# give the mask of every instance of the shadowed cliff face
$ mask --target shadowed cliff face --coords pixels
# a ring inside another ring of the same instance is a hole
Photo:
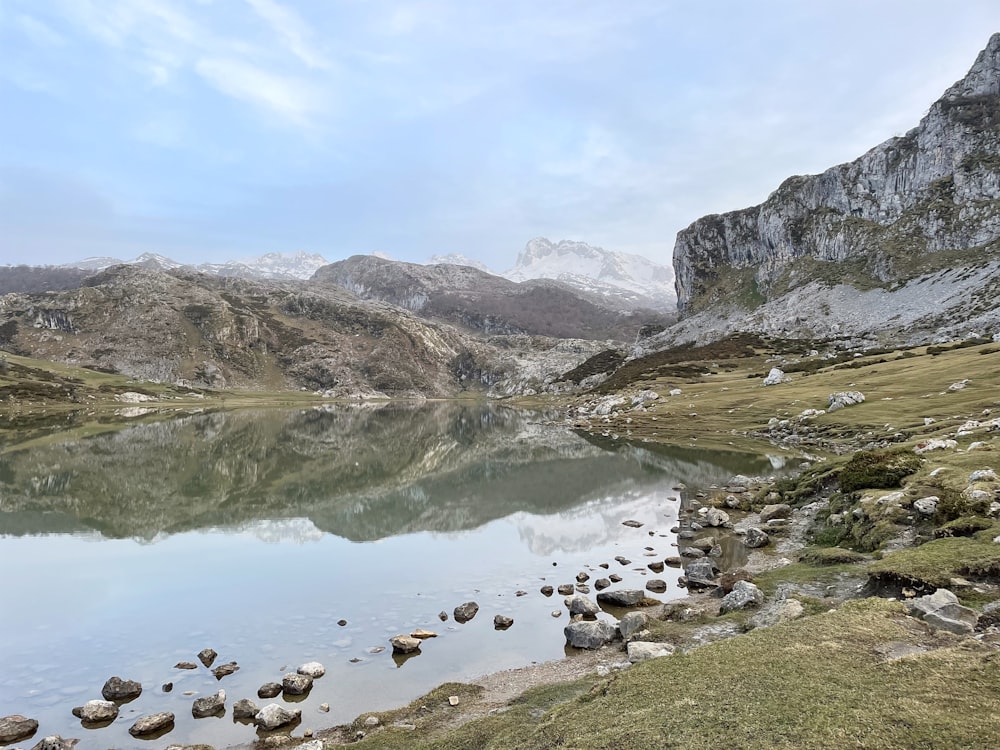
[[[679,307],[687,315],[712,305],[752,307],[811,281],[851,284],[860,288],[880,286],[958,264],[974,266],[995,255],[1000,228],[1000,37],[997,33],[978,57],[968,75],[946,91],[914,130],[879,145],[851,163],[836,166],[819,175],[790,177],[761,205],[725,214],[706,216],[679,233],[673,254]]]
[[[538,426],[538,416],[487,407],[437,404],[420,407],[395,406],[205,414],[137,426],[93,438],[10,451],[0,457],[0,534],[34,534],[95,530],[107,537],[151,540],[161,535],[208,527],[239,527],[263,520],[308,518],[315,529],[359,542],[418,531],[468,530],[519,511],[547,514],[668,476],[696,485],[718,480],[720,475],[767,470],[767,461],[740,456],[656,454],[622,445],[601,447],[565,429]]]

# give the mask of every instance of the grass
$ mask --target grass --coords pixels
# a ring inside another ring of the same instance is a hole
[[[531,696],[507,710],[437,735],[378,732],[358,743],[359,748],[489,749],[493,748],[645,750],[652,747],[690,750],[728,748],[864,748],[872,750],[906,747],[936,748],[987,747],[996,740],[996,715],[1000,708],[1000,653],[971,641],[942,635],[932,644],[925,628],[914,627],[898,603],[871,599],[846,603],[837,611],[808,617],[674,656],[642,663],[595,684],[578,683],[561,694],[548,693],[543,701]],[[943,646],[927,653],[888,663],[878,656],[876,647],[895,641]]]
[[[1000,583],[1000,544],[993,543],[992,539],[1000,534],[1000,522],[994,522],[987,528],[979,531],[970,537],[956,537],[936,539],[912,548],[903,549],[886,554],[882,559],[871,564],[868,569],[869,576],[877,579],[907,582],[922,582],[937,587],[948,587],[952,578],[959,577],[990,580],[994,583]]]

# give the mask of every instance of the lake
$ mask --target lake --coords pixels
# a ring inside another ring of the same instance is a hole
[[[581,570],[595,579],[616,571],[624,579],[617,587],[641,588],[654,576],[669,583],[662,600],[684,595],[676,586],[677,569],[655,576],[644,566],[677,552],[673,533],[682,494],[743,474],[771,473],[767,458],[635,444],[582,434],[549,424],[545,415],[483,405],[428,403],[202,413],[108,427],[88,436],[44,430],[27,443],[0,445],[0,564],[3,606],[0,628],[0,715],[20,713],[40,720],[39,732],[24,748],[50,733],[81,738],[80,749],[202,743],[223,747],[255,739],[255,729],[230,718],[233,701],[257,697],[257,688],[308,661],[321,661],[328,671],[300,703],[304,719],[294,734],[349,721],[360,713],[402,705],[439,683],[563,657],[566,613],[561,596],[544,597],[539,587],[573,582]],[[85,729],[69,710],[99,695],[111,675],[141,681],[144,692],[104,729]],[[169,710],[176,714],[176,729],[160,739],[140,742],[126,732],[138,715]],[[387,639],[420,627],[438,632],[413,659],[394,659]],[[240,670],[217,681],[206,668],[174,669],[208,646],[219,653],[217,664],[236,661]],[[227,713],[221,718],[192,719],[191,702],[220,688],[227,692]],[[475,619],[461,626],[450,616],[455,606],[471,599],[482,607]],[[507,631],[493,630],[496,613],[515,619]]]

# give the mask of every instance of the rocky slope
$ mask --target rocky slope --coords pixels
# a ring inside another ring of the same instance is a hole
[[[451,396],[467,389],[511,393],[540,389],[608,345],[598,341],[566,341],[528,335],[478,337],[450,325],[431,322],[403,308],[375,300],[364,300],[340,286],[322,283],[253,281],[177,271],[151,271],[135,266],[116,266],[87,278],[79,288],[42,294],[8,294],[0,298],[0,350],[154,381],[196,386],[311,390],[334,396]]]
[[[735,330],[765,330],[802,335],[855,335],[875,327],[928,333],[950,326],[996,326],[993,301],[1000,284],[997,250],[1000,237],[1000,34],[993,36],[965,78],[950,87],[912,131],[882,143],[849,164],[838,165],[821,174],[788,178],[763,204],[730,213],[703,217],[678,234],[674,256],[678,305],[688,322],[676,335],[689,338]]]
[[[131,260],[125,260],[109,257],[94,257],[67,264],[57,268],[101,271],[116,265],[133,265],[152,270],[165,270],[182,269],[211,275],[252,279],[308,279],[320,267],[328,263],[321,255],[299,252],[295,253],[269,253],[264,255],[221,263],[205,263],[194,265],[183,264],[161,255],[153,253],[144,253]]]
[[[660,321],[664,316],[649,311],[624,314],[618,308],[598,303],[560,282],[545,280],[535,280],[519,283],[467,266],[449,264],[419,265],[370,256],[357,255],[317,270],[310,284],[315,287],[340,287],[363,298],[385,302],[407,309],[421,316],[458,325],[475,332],[489,334],[526,334],[585,339],[633,339],[641,325]]]

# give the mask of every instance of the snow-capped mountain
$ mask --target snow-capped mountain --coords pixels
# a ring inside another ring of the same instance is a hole
[[[496,274],[492,271],[482,262],[471,259],[460,253],[451,253],[443,255],[432,255],[428,262],[431,265],[445,264],[449,265],[468,266],[484,272]]]
[[[564,240],[554,243],[542,236],[529,241],[518,257],[515,266],[501,275],[515,281],[544,278],[557,280],[574,285],[582,290],[605,296],[625,293],[636,298],[637,303],[662,308],[673,308],[676,302],[671,269],[641,256],[606,250],[577,241]]]
[[[153,253],[145,253],[131,260],[124,260],[108,257],[94,257],[63,265],[66,267],[97,271],[116,265],[127,264],[162,270],[181,268],[211,275],[263,279],[310,279],[317,269],[329,262],[319,254],[299,253],[272,253],[219,264],[206,263],[195,265],[183,264],[161,255]]]

